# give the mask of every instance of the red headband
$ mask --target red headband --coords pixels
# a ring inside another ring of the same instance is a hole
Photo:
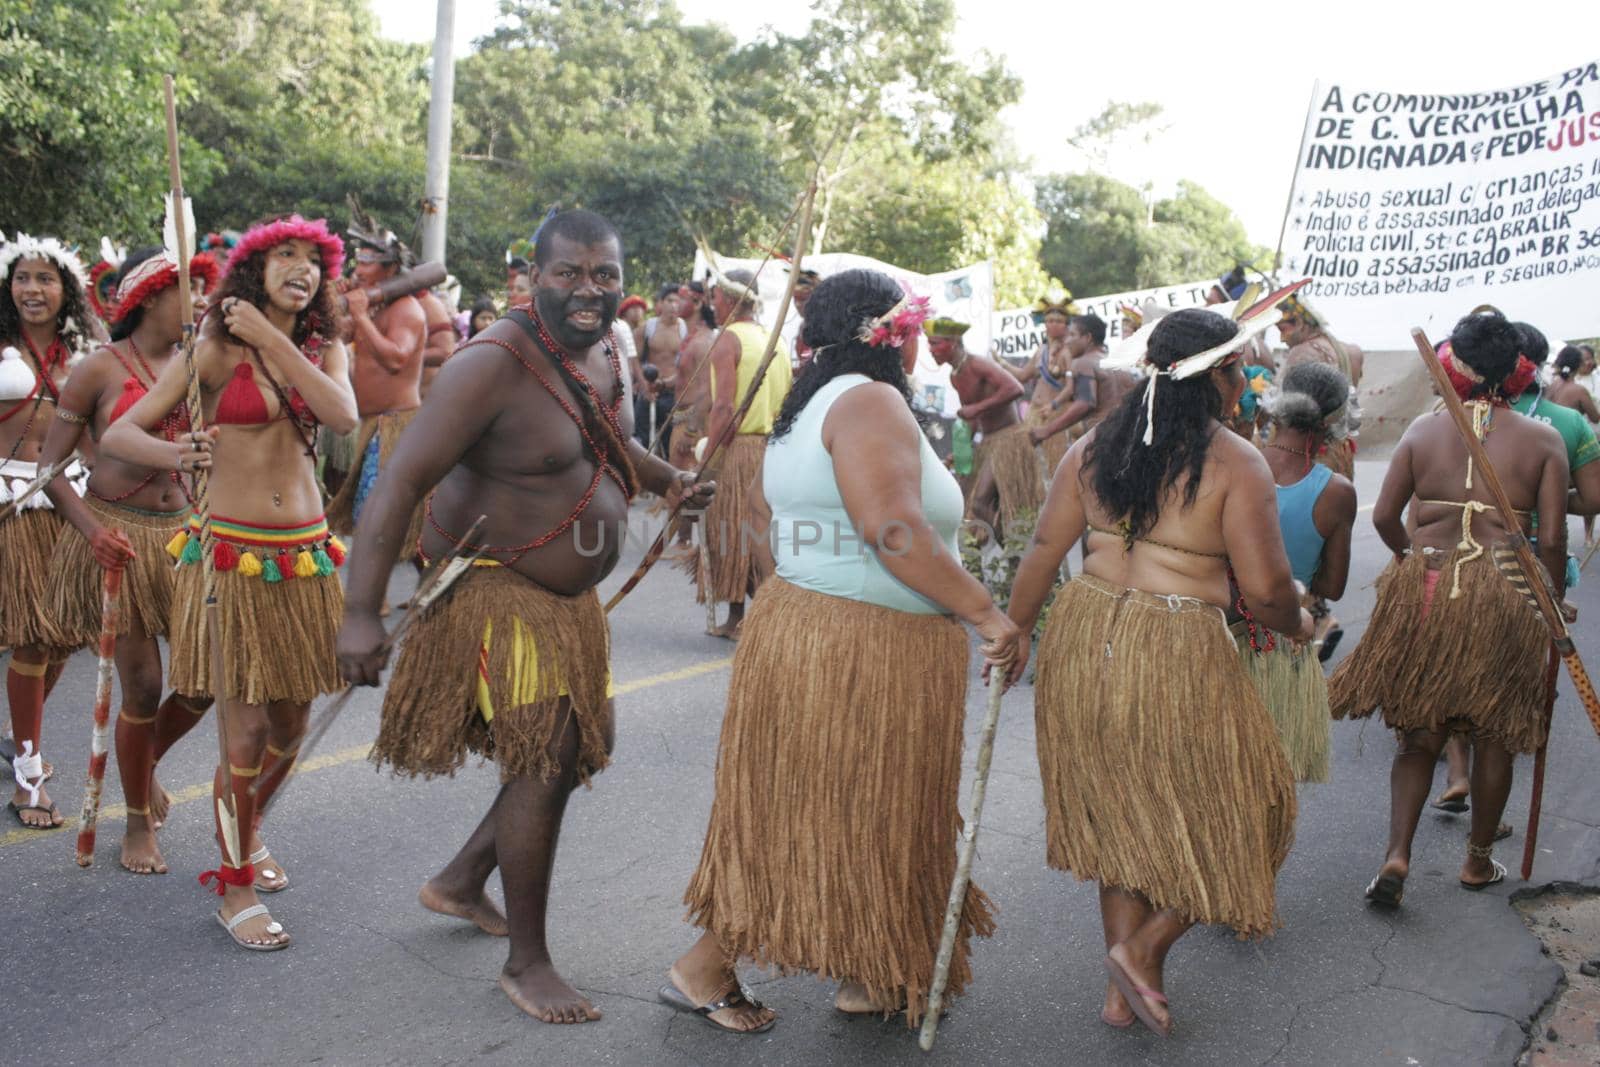
[[[150,257],[133,268],[118,284],[115,295],[116,304],[109,317],[110,323],[120,322],[146,299],[176,284],[178,280],[178,265],[164,252]],[[203,292],[209,293],[218,280],[218,269],[214,258],[206,252],[191,258],[190,268],[191,278],[200,278],[203,282]]]
[[[231,252],[227,265],[227,272],[231,273],[235,266],[257,252],[263,252],[291,240],[306,240],[318,245],[321,255],[321,271],[324,279],[338,278],[345,256],[343,243],[327,229],[325,219],[308,220],[296,213],[285,218],[251,228],[240,239]]]
[[[1470,367],[1454,356],[1451,343],[1447,340],[1437,349],[1441,364],[1459,398],[1464,402],[1474,399],[1485,399],[1507,403],[1515,402],[1536,381],[1537,367],[1525,356],[1520,355],[1512,372],[1497,386],[1485,393],[1481,389],[1484,379]]]

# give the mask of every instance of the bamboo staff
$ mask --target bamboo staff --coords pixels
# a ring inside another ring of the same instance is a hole
[[[425,609],[441,596],[482,555],[484,548],[480,546],[466,556],[462,556],[463,546],[474,542],[487,520],[487,515],[480,515],[464,534],[458,539],[449,552],[430,568],[414,594],[406,610],[380,646],[380,653],[386,656]],[[305,759],[321,740],[355,692],[355,687],[347,686],[307,729],[295,749],[297,762]],[[283,782],[260,808],[259,813],[263,818],[287,787],[288,768],[286,762]],[[253,800],[266,783],[259,777],[248,789],[248,794]]]
[[[115,650],[120,613],[118,601],[125,568],[118,566],[104,571],[102,598],[102,622],[98,642],[97,676],[88,774],[80,811],[80,827],[76,844],[76,862],[81,867],[89,867],[93,862],[98,818],[104,778],[110,749],[110,709]]]
[[[1551,635],[1555,652],[1564,663],[1578,696],[1593,727],[1600,735],[1600,701],[1568,630],[1545,573],[1520,526],[1509,521],[1509,546],[1514,552],[1540,616]],[[1481,442],[1472,431],[1471,422],[1431,344],[1421,328],[1412,328],[1413,340],[1472,460],[1501,516],[1513,516],[1515,511]],[[1532,843],[1537,837],[1537,819],[1542,803],[1542,748],[1536,763],[1535,792],[1530,805],[1530,819],[1523,868],[1524,880],[1531,876]]]
[[[762,359],[748,389],[721,438],[708,444],[705,456],[693,473],[696,483],[712,465],[722,447],[732,441],[740,425],[760,391],[766,374],[776,354],[782,326],[791,304],[799,270],[794,268],[790,273]],[[638,584],[663,553],[675,519],[683,505],[681,500],[668,514],[662,529],[633,573],[604,606],[608,615]],[[802,261],[808,240],[812,210],[817,189],[817,177],[814,173],[801,202],[800,213],[792,262],[797,265]]]
[[[1546,768],[1549,732],[1552,724],[1557,681],[1560,671],[1560,659],[1553,645],[1546,673],[1545,702],[1543,711],[1545,740],[1536,752],[1532,782],[1530,803],[1521,870],[1521,876],[1524,881],[1531,879],[1542,809],[1542,797]]]
[[[1008,667],[996,666],[989,671],[989,693],[987,710],[981,733],[969,817],[964,828],[962,848],[948,899],[941,939],[918,1043],[924,1052],[931,1051],[934,1043],[949,971],[960,926],[960,920],[971,879],[971,871],[976,851],[976,841],[984,804],[998,720]]]
[[[1277,273],[1282,265],[1282,250],[1293,205],[1293,201],[1300,169],[1304,163],[1306,143],[1309,137],[1316,102],[1320,94],[1320,81],[1314,80],[1312,91],[1299,145],[1295,159],[1295,164],[1280,226],[1280,231],[1275,249],[1270,277],[1273,285],[1278,286]]]
[[[193,474],[193,495],[200,526],[197,535],[201,556],[205,625],[210,654],[213,696],[215,701],[219,754],[224,788],[215,805],[228,867],[242,868],[244,856],[234,801],[234,783],[228,743],[227,688],[226,660],[218,607],[209,496],[210,468],[198,465]],[[201,390],[195,359],[196,328],[190,281],[190,239],[187,207],[183,191],[173,76],[164,76],[164,94],[171,197],[167,212],[173,246],[170,250],[177,259],[182,328],[181,356],[188,374],[186,403],[191,433],[205,432]]]

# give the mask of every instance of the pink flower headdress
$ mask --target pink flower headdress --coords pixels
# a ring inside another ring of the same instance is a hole
[[[250,228],[233,248],[228,260],[226,274],[253,254],[268,250],[287,241],[298,239],[313,242],[319,247],[322,263],[321,269],[324,280],[338,278],[345,256],[343,242],[328,230],[326,221],[322,219],[308,220],[297,214]]]
[[[899,348],[920,331],[922,324],[932,314],[929,298],[908,295],[881,316],[864,320],[857,334],[857,339],[873,347]]]

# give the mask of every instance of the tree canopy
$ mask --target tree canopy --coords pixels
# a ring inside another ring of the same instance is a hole
[[[954,0],[821,0],[804,32],[741,43],[720,27],[689,24],[671,0],[502,0],[502,26],[457,61],[448,256],[467,298],[503,289],[503,252],[555,205],[589,207],[617,220],[625,237],[629,288],[640,290],[687,273],[696,235],[735,255],[789,244],[778,232],[815,167],[821,169],[812,247],[860,252],[927,273],[991,258],[1001,303],[1029,303],[1057,278],[1080,293],[1204,277],[1250,249],[1228,210],[1194,185],[1151,207],[1133,187],[1096,175],[1031,176],[1009,155],[998,115],[1020,96],[1021,84],[998,57],[957,58]],[[166,178],[160,73],[178,71],[185,172],[201,229],[238,228],[265,214],[292,209],[344,223],[347,192],[408,241],[416,237],[422,193],[431,50],[381,38],[368,0],[188,0],[0,0],[0,178],[7,190],[0,227],[52,233],[92,246],[103,232],[130,246],[155,240]],[[1159,114],[1151,104],[1113,104],[1078,135],[1103,141]]]

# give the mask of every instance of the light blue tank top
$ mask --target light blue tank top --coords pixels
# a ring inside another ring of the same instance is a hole
[[[1280,527],[1294,578],[1308,587],[1319,564],[1325,539],[1317,529],[1313,517],[1315,505],[1334,474],[1329,468],[1321,464],[1314,464],[1310,473],[1293,485],[1276,487]]]
[[[786,436],[768,442],[763,468],[763,486],[774,524],[774,547],[777,575],[793,584],[820,593],[917,614],[946,614],[944,609],[898,580],[885,569],[873,548],[862,543],[843,504],[833,469],[833,458],[821,443],[822,425],[832,405],[845,391],[871,380],[860,374],[845,374],[828,382],[811,398]],[[925,516],[951,555],[958,555],[956,538],[965,504],[958,483],[937,457],[926,437],[919,434],[921,457],[921,496]]]

